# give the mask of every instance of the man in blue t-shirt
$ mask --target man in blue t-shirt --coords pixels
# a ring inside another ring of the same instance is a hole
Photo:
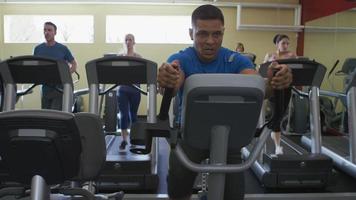
[[[224,17],[220,9],[212,5],[202,5],[193,11],[192,18],[192,27],[189,31],[190,36],[193,41],[193,46],[170,56],[167,63],[164,63],[160,66],[158,76],[158,83],[160,88],[174,88],[175,92],[178,92],[178,96],[181,102],[184,82],[186,78],[193,74],[200,73],[228,73],[251,74],[257,74],[251,61],[245,57],[236,52],[231,51],[221,46],[223,40],[224,30]],[[177,199],[181,200],[190,199],[195,178],[197,174],[184,167],[179,161],[175,154],[171,152],[169,160],[169,169],[167,181],[168,183],[168,194],[171,199]],[[280,89],[287,88],[292,81],[292,75],[290,69],[285,65],[281,65],[274,63],[270,66],[269,73],[269,77],[266,83],[266,92],[267,96],[271,94],[272,89]],[[244,191],[244,177],[243,173],[230,173],[226,178],[224,200],[230,200],[243,199]],[[189,158],[194,162],[198,163],[207,158],[209,154],[209,152],[193,148],[182,141],[178,141]],[[240,152],[228,152],[227,163],[233,164],[241,162]],[[278,71],[272,78],[272,69],[278,69]]]
[[[45,22],[44,27],[44,35],[46,40],[47,41],[43,43],[36,46],[33,53],[35,56],[39,56],[51,58],[59,60],[64,60],[69,65],[71,73],[75,72],[77,67],[77,63],[69,50],[66,46],[55,41],[55,37],[57,29],[56,25],[51,22]],[[50,85],[42,85],[42,98],[41,105],[42,109],[49,109],[62,110],[62,94],[55,89],[55,87],[60,87],[62,86]]]

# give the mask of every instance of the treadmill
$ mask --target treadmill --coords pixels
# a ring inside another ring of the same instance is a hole
[[[274,144],[271,138],[266,143],[265,151],[261,156],[259,160],[254,163],[252,169],[259,180],[265,188],[274,189],[293,188],[324,188],[333,183],[334,177],[332,167],[332,160],[326,156],[320,153],[321,146],[320,143],[321,131],[319,117],[320,119],[319,105],[318,107],[319,100],[318,91],[326,71],[326,67],[321,64],[304,58],[302,59],[290,59],[276,60],[280,64],[286,64],[291,68],[293,76],[293,81],[291,86],[312,86],[308,96],[309,96],[311,107],[310,120],[312,124],[311,128],[312,136],[312,147],[311,154],[287,138],[281,135],[281,145],[284,151],[283,155],[274,155]],[[266,77],[268,67],[271,63],[265,63],[260,66],[260,72],[262,76]],[[242,153],[244,158],[249,157],[251,147],[242,148]],[[274,104],[278,105],[278,101]]]
[[[355,125],[356,119],[356,65],[355,67],[356,60],[354,59],[352,67],[354,68],[352,73],[349,74],[347,78],[346,92],[347,100],[348,122],[348,130],[349,134],[344,136],[322,136],[322,144],[321,152],[326,155],[332,159],[335,166],[339,169],[343,171],[356,179],[356,123]],[[302,138],[302,143],[307,146],[310,146],[312,140],[308,137],[304,136]]]
[[[120,56],[103,56],[105,57],[89,61],[86,65],[86,70],[89,89],[89,112],[99,114],[99,84],[114,84],[113,88],[119,85],[147,84],[147,100],[147,123],[156,123],[156,84],[157,64],[151,61],[145,59],[132,57]],[[106,162],[98,179],[96,186],[99,191],[138,190],[148,190],[153,191],[157,189],[159,177],[157,172],[158,154],[158,143],[155,139],[151,154],[145,155],[135,154],[128,150],[124,151],[119,151],[119,146],[121,137],[107,133],[106,138],[106,143],[107,153]]]

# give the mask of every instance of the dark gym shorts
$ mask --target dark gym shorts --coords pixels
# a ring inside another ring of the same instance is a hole
[[[168,194],[170,198],[182,198],[189,197],[193,191],[193,187],[197,173],[191,171],[183,166],[178,159],[174,151],[171,150],[169,160],[169,168],[167,180],[168,186]],[[225,181],[225,196],[224,200],[238,200],[244,198],[244,172],[240,173],[227,173]],[[193,162],[200,163],[204,160],[209,157],[209,152],[193,148],[186,144],[180,142],[181,147],[187,155]],[[242,162],[240,151],[236,152],[230,152],[227,159],[227,163],[232,164],[236,164]]]

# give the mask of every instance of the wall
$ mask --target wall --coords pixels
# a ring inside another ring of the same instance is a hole
[[[308,26],[314,26],[329,27],[335,29],[330,32],[305,32],[305,41],[304,48],[305,56],[315,59],[326,66],[329,71],[336,61],[337,60],[341,60],[335,72],[336,71],[340,70],[345,59],[349,57],[356,57],[356,22],[354,19],[356,19],[356,11],[346,11],[312,21],[305,24]],[[334,86],[336,90],[342,92],[343,90],[343,76],[332,76],[330,80]],[[332,89],[330,84],[325,77],[322,87],[324,89]],[[350,32],[344,32],[341,30],[345,27],[349,27],[355,29]]]
[[[5,59],[12,56],[31,54],[36,44],[3,44],[3,19],[2,15],[9,14],[85,14],[94,15],[95,37],[95,42],[92,44],[67,44],[76,58],[79,64],[79,72],[82,77],[80,81],[75,87],[77,89],[87,87],[85,75],[85,63],[92,59],[100,57],[105,53],[110,52],[116,52],[121,48],[121,44],[109,44],[105,43],[105,16],[115,14],[126,14],[179,15],[189,15],[198,5],[138,5],[116,4],[0,4],[1,17],[0,22],[0,58]],[[225,24],[226,30],[223,45],[229,48],[234,49],[237,42],[244,42],[246,51],[255,53],[257,56],[257,63],[261,63],[264,57],[267,52],[275,51],[275,47],[272,42],[272,38],[278,32],[262,31],[236,31],[236,7],[221,7],[225,16]],[[166,60],[169,55],[183,48],[187,47],[187,45],[157,44],[136,44],[136,50],[146,58],[155,61],[159,65]],[[284,24],[283,20],[290,17],[292,13],[277,9],[275,10],[252,10],[245,13],[248,20],[257,21],[261,19],[269,19],[277,24]],[[19,103],[18,107],[39,107],[39,93],[37,89],[34,94],[26,96],[24,101]],[[284,3],[290,3],[297,4],[299,0],[287,0],[289,1],[276,0],[272,1],[260,0],[255,2]],[[296,45],[296,33],[287,33],[291,39],[291,50],[295,51]],[[145,98],[143,98],[140,108],[140,114],[145,113]],[[188,34],[188,31],[180,34]],[[245,3],[250,1],[241,1]],[[87,108],[87,100],[85,105]]]

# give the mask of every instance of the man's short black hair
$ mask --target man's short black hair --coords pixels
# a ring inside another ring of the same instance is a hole
[[[221,21],[224,26],[224,17],[222,12],[219,8],[215,6],[210,4],[208,4],[200,6],[193,11],[191,20],[192,20],[191,22],[193,26],[196,25],[196,22],[198,19],[203,20],[211,20],[216,19]]]
[[[53,23],[49,21],[47,22],[45,22],[44,25],[48,25],[53,26],[55,31],[57,31],[57,26]]]

